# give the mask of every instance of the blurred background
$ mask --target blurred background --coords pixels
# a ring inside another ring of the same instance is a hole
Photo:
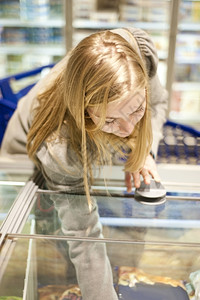
[[[159,66],[159,74],[161,82],[168,90],[170,94],[169,113],[169,119],[190,125],[199,130],[200,126],[200,42],[200,1],[177,0],[65,0],[0,0],[0,79],[10,75],[59,61],[64,55],[84,37],[96,31],[121,27],[138,27],[148,32],[151,36],[157,49],[160,61]],[[15,90],[22,84],[26,85],[26,81],[13,83]]]

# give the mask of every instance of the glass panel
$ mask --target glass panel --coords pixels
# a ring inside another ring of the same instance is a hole
[[[22,187],[13,185],[12,186],[0,184],[0,226],[6,217],[8,213],[8,212]]]
[[[0,172],[0,226],[6,217],[8,212],[17,196],[22,188],[28,180],[30,177],[32,173],[31,168],[30,170],[18,171],[16,169],[9,168],[5,169],[1,169]]]
[[[103,226],[103,231],[104,237],[108,238],[124,240],[125,239],[130,240],[135,239],[147,241],[149,240],[162,241],[200,242],[200,210],[199,201],[192,201],[193,197],[199,193],[194,194],[190,193],[188,200],[176,200],[176,192],[175,196],[171,196],[169,200],[160,205],[145,205],[138,202],[132,197],[128,198],[124,196],[119,197],[103,196],[96,196],[100,218],[100,222]],[[59,235],[92,236],[99,237],[98,233],[93,231],[96,225],[100,231],[98,220],[98,216],[94,210],[91,214],[87,210],[87,201],[84,195],[76,195],[39,193],[26,225],[32,221],[30,220],[35,220],[34,232],[37,234],[52,235]],[[57,213],[54,207],[53,202],[54,200],[62,220],[62,226]]]
[[[4,274],[0,283],[0,299],[5,299],[4,296],[16,296],[25,299],[72,299],[79,300],[81,299],[79,287],[81,287],[81,292],[85,294],[85,299],[130,299],[157,300],[164,299],[189,300],[188,293],[195,292],[191,288],[191,283],[193,283],[197,272],[200,270],[200,263],[199,246],[163,245],[140,244],[134,243],[114,243],[110,242],[106,243],[91,241],[80,240],[44,239],[20,239],[15,238],[11,243],[14,248],[4,269]],[[69,258],[69,253],[73,249],[75,255],[71,256],[72,262]],[[109,265],[110,260],[111,267],[106,274],[105,270]],[[76,276],[75,266],[78,271]],[[115,290],[113,288],[113,281]]]
[[[5,170],[1,169],[0,172],[0,183],[6,185],[13,185],[11,184],[23,186],[25,182],[29,179],[33,172],[30,167],[30,170],[22,171],[21,172],[11,168],[9,168]],[[13,180],[13,184],[12,182]]]

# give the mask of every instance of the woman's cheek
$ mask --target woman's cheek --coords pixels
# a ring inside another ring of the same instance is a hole
[[[139,113],[135,115],[134,116],[132,120],[132,124],[135,126],[142,118],[144,115],[144,113],[142,112],[140,113]]]
[[[99,121],[99,118],[95,116],[92,114],[90,116],[95,125],[97,125]]]
[[[112,133],[116,131],[117,129],[118,131],[119,126],[114,122],[112,123],[106,124],[100,129],[103,131],[108,133]]]

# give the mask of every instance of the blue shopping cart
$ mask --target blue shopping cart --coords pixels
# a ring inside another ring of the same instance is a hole
[[[39,75],[44,69],[51,68],[55,65],[54,64],[51,64],[40,67],[39,67],[30,71],[25,72],[6,77],[7,78],[0,79],[0,146],[2,141],[5,130],[8,122],[11,117],[17,106],[18,100],[28,93],[29,90],[33,87],[36,82],[30,84],[16,92],[13,91],[12,84],[13,81],[17,81],[37,75]]]

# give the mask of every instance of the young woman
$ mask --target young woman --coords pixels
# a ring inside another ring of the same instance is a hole
[[[165,90],[160,84],[157,74],[157,68],[158,60],[154,46],[148,35],[143,30],[132,28],[124,28],[105,31],[93,34],[83,40],[59,63],[55,66],[47,76],[39,81],[28,94],[19,101],[18,107],[10,121],[3,141],[1,151],[2,155],[23,154],[27,153],[41,170],[46,180],[49,189],[67,192],[74,192],[85,191],[86,197],[78,197],[65,195],[53,196],[62,224],[63,233],[69,236],[101,237],[101,226],[98,219],[97,205],[95,199],[90,196],[89,190],[92,178],[92,167],[110,163],[119,164],[124,164],[125,180],[128,191],[131,191],[133,179],[135,187],[139,187],[141,174],[147,184],[150,180],[150,176],[159,181],[159,177],[152,154],[156,155],[158,144],[162,134],[162,128],[165,118],[167,107],[167,94]],[[110,266],[104,245],[100,243],[84,243],[78,242],[69,242],[70,257],[75,266],[79,285],[84,299],[117,299],[113,286]]]

